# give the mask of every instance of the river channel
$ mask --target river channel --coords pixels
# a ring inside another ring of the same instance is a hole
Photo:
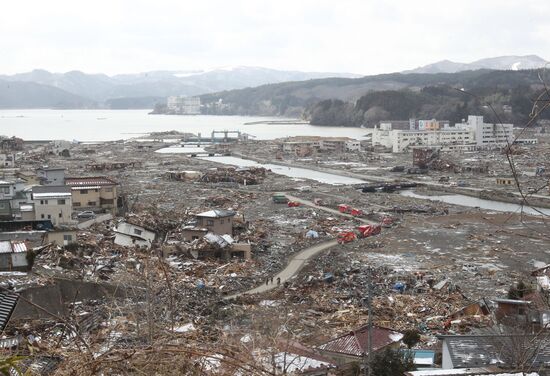
[[[270,170],[274,173],[297,179],[309,179],[328,184],[337,185],[359,184],[366,183],[366,181],[354,178],[328,173],[311,170],[303,168],[282,166],[275,164],[263,164],[250,160],[233,157],[221,156],[215,157],[201,157],[201,159],[224,164],[233,165],[239,167],[263,167]]]
[[[478,198],[459,194],[439,195],[421,195],[410,190],[406,190],[399,193],[404,196],[423,199],[433,201],[438,201],[458,205],[470,207],[478,207],[481,209],[492,211],[516,213],[521,213],[522,207],[517,204],[509,203]],[[550,215],[550,209],[546,209],[544,208],[523,206],[523,213],[537,216],[543,214]]]

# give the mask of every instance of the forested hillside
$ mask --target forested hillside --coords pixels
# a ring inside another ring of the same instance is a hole
[[[355,79],[324,79],[268,85],[201,96],[202,101],[207,104],[208,113],[223,114],[301,116],[318,125],[369,126],[381,119],[407,120],[411,117],[445,119],[456,122],[470,114],[483,114],[492,119],[492,114],[483,106],[489,102],[507,121],[522,122],[530,113],[533,101],[544,87],[539,78],[539,71],[534,70],[516,71],[500,71],[479,70],[455,73],[427,74],[395,74],[371,76]],[[503,106],[512,106],[512,112],[505,111]],[[223,106],[218,105],[221,98]]]

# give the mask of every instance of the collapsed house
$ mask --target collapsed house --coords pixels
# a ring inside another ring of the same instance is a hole
[[[119,223],[114,230],[116,234],[115,236],[114,243],[118,245],[125,246],[134,246],[143,247],[150,249],[156,237],[156,233],[152,230],[140,225],[139,225],[126,221]]]

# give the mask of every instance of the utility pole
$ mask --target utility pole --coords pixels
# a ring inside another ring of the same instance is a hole
[[[368,326],[367,341],[367,350],[368,352],[366,357],[364,356],[364,372],[365,376],[372,376],[372,328],[373,330],[372,323],[372,288],[371,271],[369,267],[368,272],[367,281],[368,295],[367,299],[368,319],[368,323],[367,328]]]

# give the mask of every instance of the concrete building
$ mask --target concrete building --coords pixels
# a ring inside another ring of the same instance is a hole
[[[177,114],[194,115],[201,113],[201,104],[200,97],[170,96],[167,100],[167,107],[169,111]]]
[[[391,123],[382,122],[373,130],[372,137],[372,145],[386,147],[397,153],[409,151],[414,147],[438,146],[440,148],[452,151],[458,151],[471,150],[477,148],[485,148],[506,146],[513,138],[513,124],[493,124],[483,123],[483,116],[469,116],[467,121],[457,124],[453,127],[441,123],[434,120],[428,121],[419,121],[419,127],[421,126],[425,129],[411,130],[393,129]]]
[[[436,131],[418,130],[395,130],[391,128],[391,124],[387,123],[381,123],[378,128],[374,129],[372,135],[372,146],[382,146],[391,149],[393,153],[398,153],[410,150],[415,146],[455,145],[465,145],[474,143],[474,135],[471,131],[462,129],[450,128]]]
[[[36,173],[39,179],[41,185],[61,186],[65,185],[65,168],[57,168],[45,166],[36,169]]]
[[[11,168],[15,167],[15,163],[16,157],[15,153],[0,153],[0,168]]]
[[[111,179],[103,176],[98,177],[70,177],[65,179],[65,184],[71,188],[73,207],[77,210],[84,210],[103,211],[116,215],[118,198],[118,183]]]
[[[484,123],[483,116],[477,116],[469,115],[468,120],[455,125],[456,128],[467,130],[473,132],[476,145],[480,147],[507,146],[506,145],[513,142],[513,124],[500,124]]]
[[[117,225],[115,231],[116,235],[113,243],[123,246],[135,246],[144,247],[150,249],[156,237],[156,233],[152,230],[142,226],[128,222],[122,222]]]
[[[77,230],[72,228],[58,228],[60,229],[51,230],[46,233],[46,242],[55,244],[53,245],[65,246],[74,243],[76,243],[77,239]]]
[[[286,139],[282,144],[282,150],[286,152],[292,152],[298,155],[302,154],[306,151],[312,151],[336,153],[352,152],[361,150],[361,142],[358,140],[346,137],[333,137],[305,136],[298,136]]]
[[[72,205],[71,188],[67,186],[35,186],[32,190],[32,199],[34,204],[35,214],[35,218],[38,220],[50,220],[55,227],[62,224],[70,224],[73,222],[71,218],[72,212]]]

